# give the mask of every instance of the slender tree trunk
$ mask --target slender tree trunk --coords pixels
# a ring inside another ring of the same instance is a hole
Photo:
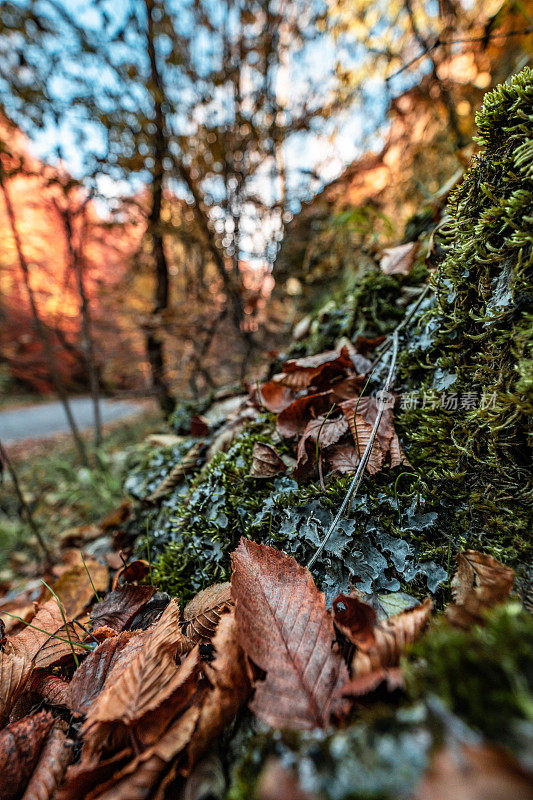
[[[161,227],[161,214],[163,194],[164,160],[168,153],[163,106],[163,88],[155,48],[152,12],[154,8],[153,0],[144,0],[147,16],[147,46],[150,64],[151,89],[154,102],[154,118],[155,132],[153,142],[153,156],[154,162],[151,191],[152,199],[148,221],[147,232],[151,245],[152,256],[154,261],[156,282],[154,304],[152,312],[152,320],[146,331],[146,348],[151,370],[153,386],[161,409],[166,416],[175,409],[175,400],[171,393],[166,376],[166,368],[160,321],[161,313],[168,308],[169,296],[169,273]]]
[[[47,543],[35,521],[31,510],[25,500],[19,484],[16,472],[1,441],[0,442],[0,463],[4,464],[11,477],[16,494],[19,502],[20,514],[21,518],[25,517],[28,524],[35,536],[39,545],[43,551],[47,564],[52,563],[52,555]]]
[[[102,440],[102,423],[100,410],[98,369],[95,355],[93,338],[91,332],[91,322],[89,302],[85,285],[83,256],[81,250],[81,244],[77,249],[74,245],[71,213],[68,207],[68,198],[66,197],[67,206],[63,209],[55,202],[56,209],[61,218],[64,229],[69,256],[76,279],[80,302],[81,340],[89,377],[94,419],[94,439],[96,448],[100,447]],[[85,209],[84,212],[84,225],[85,223]]]
[[[41,341],[52,380],[66,415],[80,459],[84,465],[89,465],[85,446],[74,418],[64,384],[56,364],[49,335],[45,324],[41,319],[36,300],[30,281],[29,267],[24,255],[21,242],[16,224],[15,214],[4,178],[3,170],[0,164],[0,186],[4,198],[11,231],[14,239],[17,255],[22,272],[36,331]]]

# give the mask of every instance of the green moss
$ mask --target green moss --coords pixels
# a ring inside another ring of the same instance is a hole
[[[427,480],[442,488],[443,496],[469,509],[472,530],[480,534],[489,552],[514,564],[527,557],[530,519],[529,508],[533,493],[530,467],[531,414],[533,410],[533,378],[531,368],[531,316],[528,310],[532,294],[531,269],[533,257],[533,80],[528,68],[510,82],[488,94],[478,118],[479,141],[484,150],[475,158],[462,183],[451,196],[448,209],[451,218],[445,238],[446,256],[431,279],[436,297],[430,308],[420,315],[418,326],[400,357],[400,380],[404,391],[417,391],[418,406],[398,413],[398,426],[412,462],[423,469]],[[443,387],[447,394],[475,392],[475,407],[448,411],[440,407]],[[421,407],[425,392],[427,400],[435,397],[436,407]]]
[[[447,708],[489,739],[514,747],[521,723],[529,723],[533,732],[533,617],[521,609],[520,605],[510,603],[492,610],[487,616],[485,624],[466,631],[454,629],[443,620],[437,621],[412,649],[405,670],[407,691],[414,700],[435,694]]]

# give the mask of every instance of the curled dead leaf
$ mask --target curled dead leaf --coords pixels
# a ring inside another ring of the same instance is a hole
[[[33,664],[24,651],[19,652],[9,641],[0,652],[0,729],[7,722],[11,710],[22,693],[27,683],[33,669]]]
[[[144,585],[140,586],[124,585],[108,593],[104,599],[92,608],[91,617],[96,627],[108,626],[117,631],[125,630],[137,614],[155,594],[155,587]]]
[[[456,573],[451,583],[452,593],[455,603],[447,608],[446,615],[449,621],[458,627],[468,628],[473,624],[481,621],[485,610],[497,604],[505,601],[510,595],[514,582],[514,571],[510,568],[505,566],[489,555],[473,550],[467,550],[456,555],[457,565]]]
[[[42,711],[36,714],[24,717],[16,722],[5,727],[0,733],[0,769],[2,796],[2,800],[13,800],[21,796],[33,772],[43,745],[54,722],[54,717],[48,712]]]
[[[196,643],[211,641],[222,614],[230,608],[233,603],[231,597],[231,585],[229,581],[223,583],[215,584],[201,591],[191,600],[186,605],[183,616],[183,628],[184,640],[179,642],[177,651],[180,655],[191,650]]]
[[[38,670],[33,674],[30,686],[30,691],[43,699],[48,705],[63,706],[69,706],[69,683],[56,675],[50,674],[44,670]]]
[[[406,647],[417,639],[429,620],[433,605],[430,598],[426,598],[422,604],[378,623],[374,628],[375,644],[364,650],[357,648],[351,663],[351,671],[353,676],[358,677],[385,668],[395,667],[399,664],[400,658]]]
[[[333,620],[336,627],[349,641],[365,652],[376,645],[376,639],[374,630],[377,623],[377,613],[373,607],[354,596],[341,594],[333,601]]]
[[[389,248],[384,249],[380,264],[381,271],[387,274],[396,274],[409,275],[419,247],[419,242],[409,242],[404,244]]]
[[[150,573],[151,567],[148,561],[142,559],[138,559],[123,566],[115,575],[113,581],[112,590],[114,590],[123,583],[136,583],[147,577]]]
[[[264,443],[259,442],[255,442],[253,450],[251,469],[249,473],[250,477],[259,478],[270,478],[286,470],[286,465],[280,457],[274,447]]]
[[[67,768],[73,759],[74,751],[73,747],[74,742],[68,740],[66,734],[66,724],[60,721],[56,721],[43,747],[33,774],[21,800],[51,800],[64,775]]]

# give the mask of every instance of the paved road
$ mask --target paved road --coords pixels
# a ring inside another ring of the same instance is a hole
[[[5,444],[11,444],[29,438],[41,438],[58,433],[68,432],[69,428],[67,419],[63,408],[60,402],[51,402],[9,410],[0,411],[0,440]],[[105,399],[100,401],[100,406],[102,419],[105,423],[121,419],[135,414],[142,410],[141,405],[131,401],[112,401]],[[87,397],[71,398],[71,406],[76,422],[81,430],[93,427],[93,411],[91,399]]]

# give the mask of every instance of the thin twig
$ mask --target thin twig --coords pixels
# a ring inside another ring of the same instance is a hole
[[[417,55],[404,64],[396,71],[385,79],[386,83],[390,82],[438,47],[443,46],[459,44],[465,44],[488,41],[493,39],[504,38],[509,38],[514,36],[527,35],[533,32],[533,26],[529,26],[523,29],[512,30],[507,32],[498,32],[491,34],[468,38],[447,40],[437,37],[434,42]]]
[[[369,371],[373,371],[384,354],[390,347],[393,341],[394,335],[400,332],[411,320],[430,290],[430,284],[428,283],[419,297],[412,309],[396,328],[393,333],[388,336],[378,349],[374,360]]]
[[[379,408],[369,441],[366,447],[354,477],[343,502],[325,537],[308,563],[307,567],[310,569],[317,560],[345,512],[349,508],[353,496],[360,486],[366,466],[370,456],[381,420],[385,409],[383,397]],[[398,351],[398,329],[393,332],[393,350],[388,374],[383,389],[383,393],[387,393],[393,384]]]

